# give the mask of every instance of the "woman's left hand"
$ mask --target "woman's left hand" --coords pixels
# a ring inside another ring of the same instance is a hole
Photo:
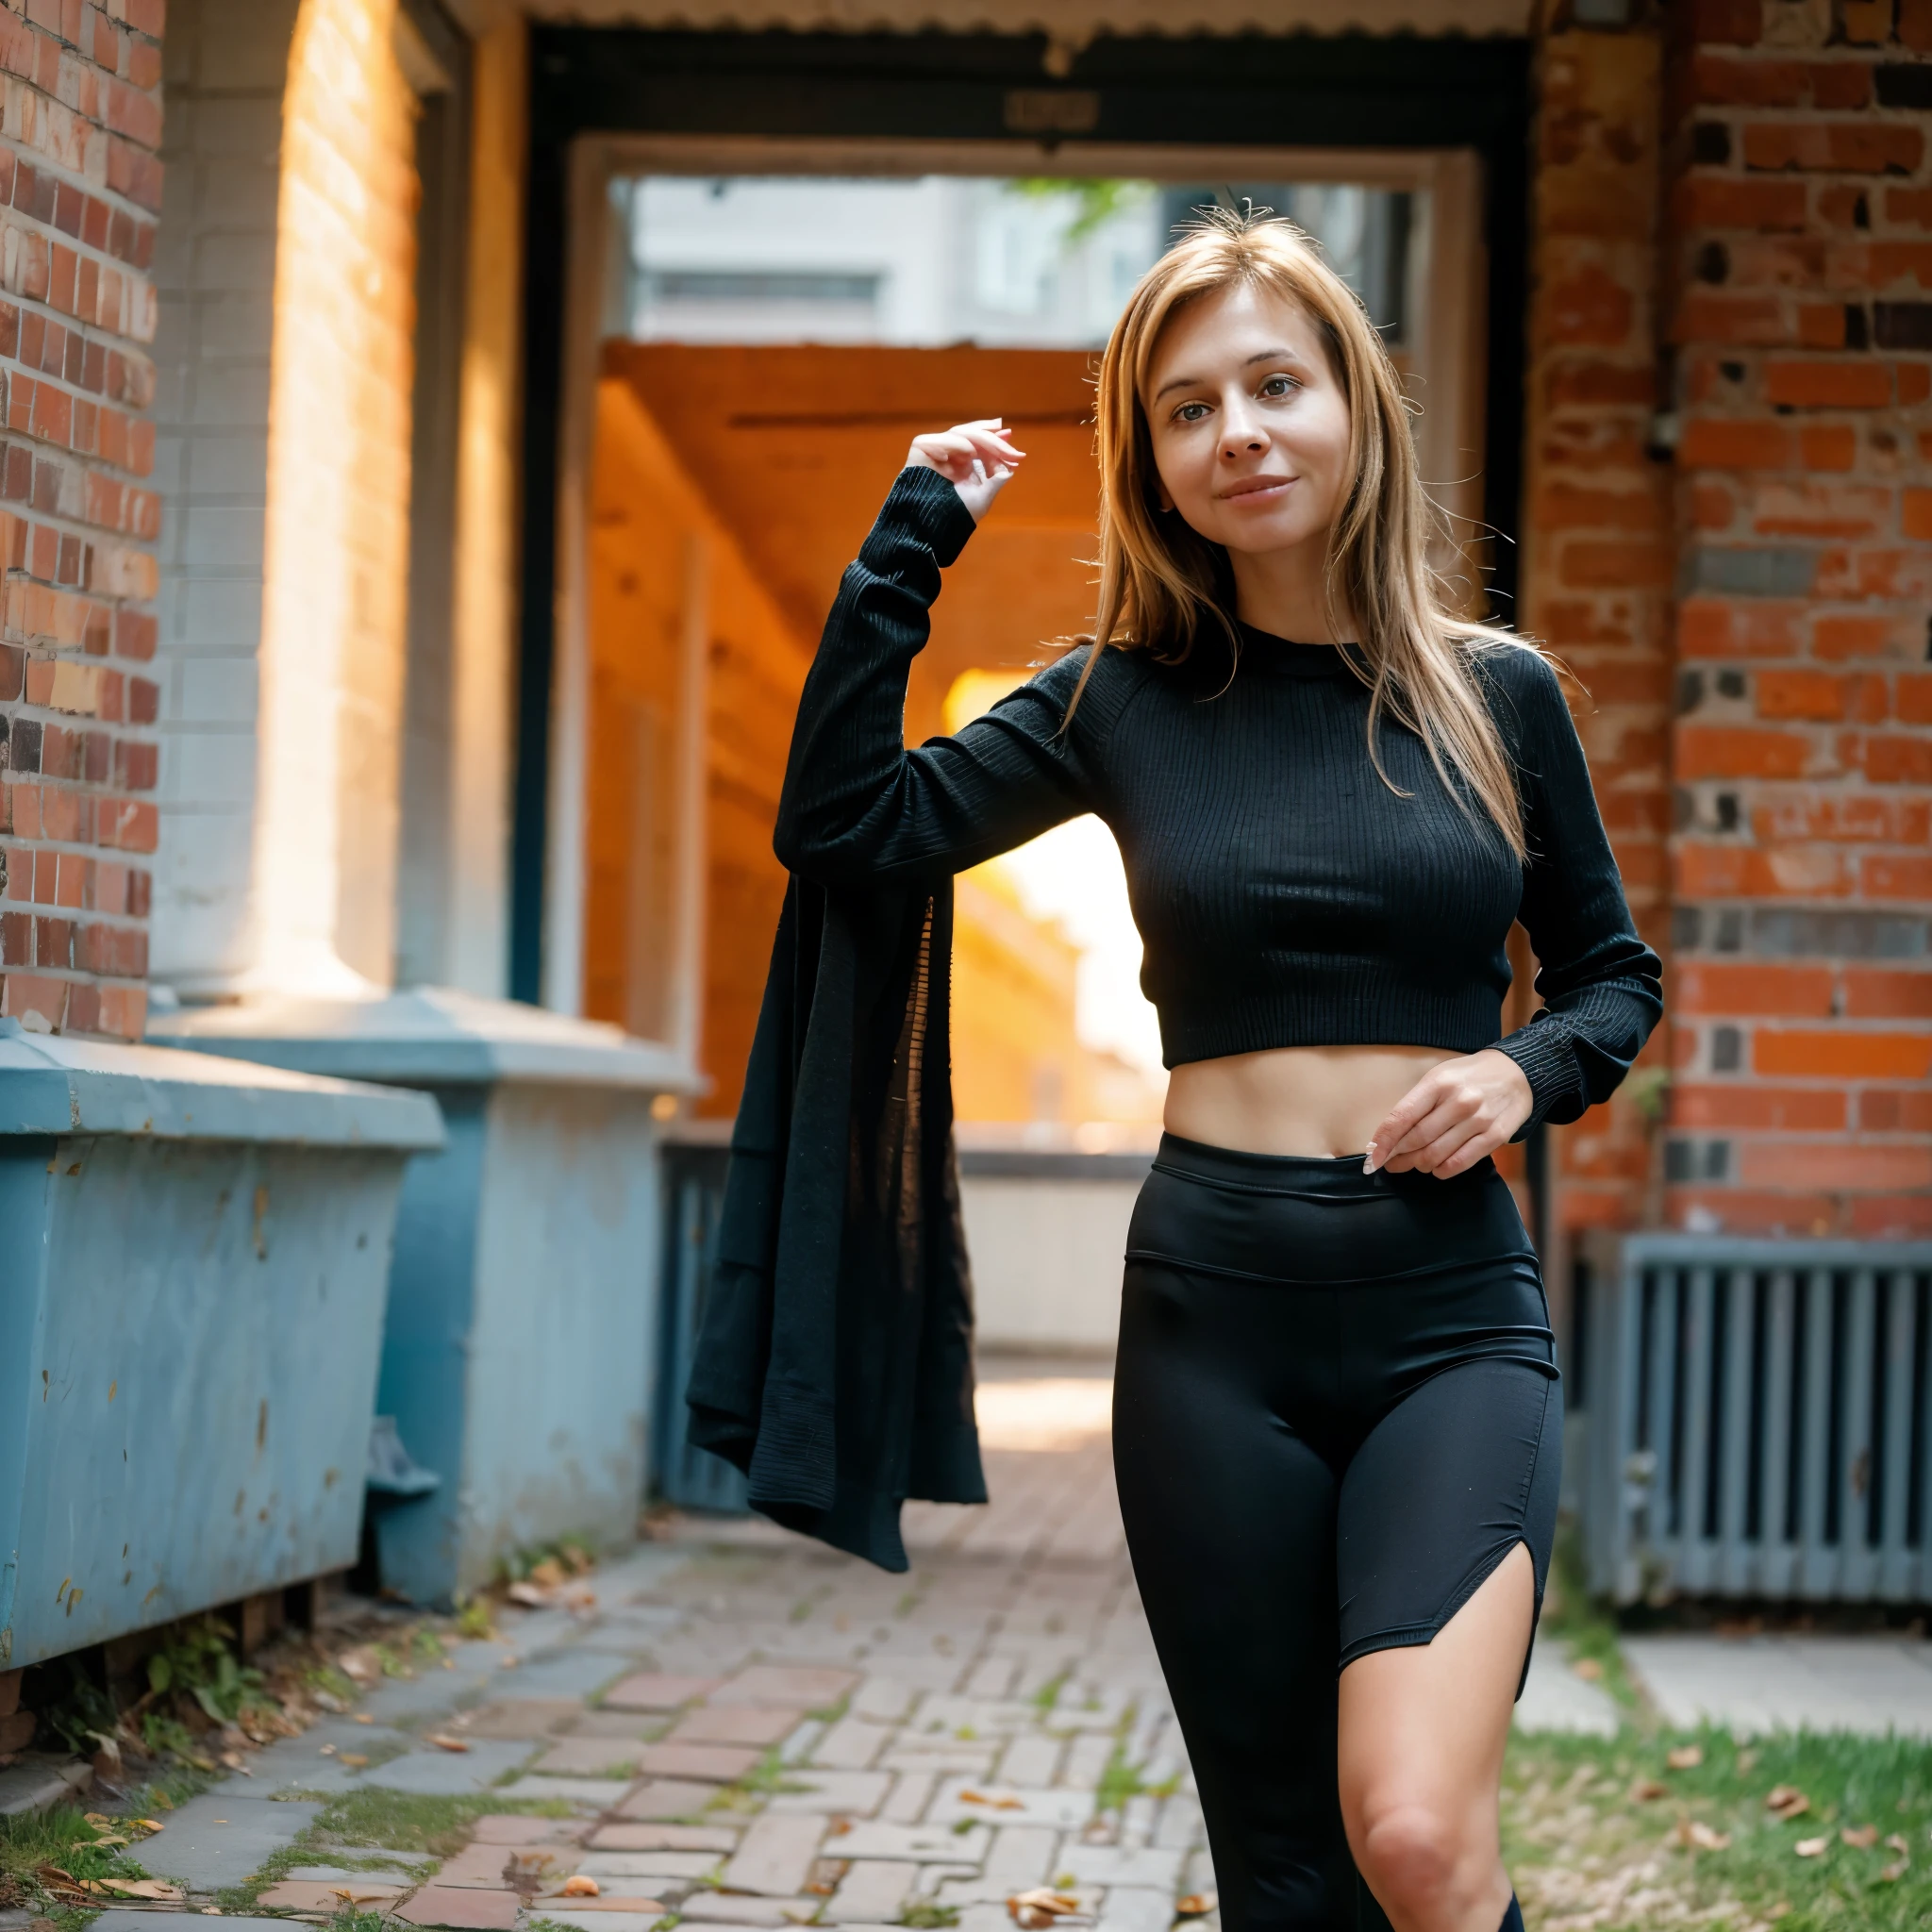
[[[1462,1173],[1507,1142],[1532,1112],[1533,1097],[1528,1079],[1516,1061],[1496,1049],[1491,1048],[1439,1063],[1418,1080],[1383,1121],[1369,1141],[1364,1171],[1424,1172],[1446,1179]]]

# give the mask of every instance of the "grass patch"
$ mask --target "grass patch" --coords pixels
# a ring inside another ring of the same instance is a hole
[[[1071,1671],[1064,1670],[1042,1685],[1034,1694],[1030,1701],[1042,1718],[1054,1711],[1058,1705],[1060,1694],[1071,1675]]]
[[[364,1850],[423,1854],[440,1860],[453,1856],[469,1841],[476,1818],[511,1812],[552,1817],[575,1816],[572,1806],[558,1800],[512,1800],[493,1792],[448,1796],[407,1793],[370,1788],[330,1797],[325,1808],[297,1839],[274,1854],[242,1884],[217,1892],[215,1900],[225,1913],[252,1913],[258,1894],[303,1865],[330,1863],[370,1865],[376,1861],[344,1858],[343,1851]]]
[[[906,1905],[896,1923],[904,1926],[921,1928],[921,1932],[935,1932],[935,1928],[956,1927],[959,1920],[958,1907],[940,1904],[933,1900],[922,1899]]]
[[[1505,1854],[1532,1927],[1553,1921],[1590,1923],[1604,1932],[1636,1932],[1692,1919],[1741,1932],[1915,1932],[1932,1923],[1932,1744],[1902,1740],[1790,1734],[1740,1743],[1720,1729],[1626,1733],[1611,1740],[1538,1735],[1512,1739],[1506,1767],[1503,1813]],[[1780,1784],[1804,1793],[1807,1808],[1789,1821],[1767,1807],[1765,1798]],[[1800,1857],[1796,1847],[1824,1839],[1817,1856]]]

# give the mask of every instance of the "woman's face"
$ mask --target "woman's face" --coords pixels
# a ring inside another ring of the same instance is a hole
[[[1313,542],[1324,549],[1351,483],[1348,403],[1313,322],[1296,303],[1252,285],[1238,284],[1187,306],[1167,325],[1155,349],[1142,396],[1165,508],[1175,508],[1194,532],[1234,553],[1277,553]]]

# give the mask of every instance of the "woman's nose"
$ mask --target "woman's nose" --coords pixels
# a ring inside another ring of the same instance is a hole
[[[1220,453],[1224,460],[1234,461],[1245,456],[1260,453],[1267,445],[1266,434],[1259,425],[1230,412],[1224,419]]]

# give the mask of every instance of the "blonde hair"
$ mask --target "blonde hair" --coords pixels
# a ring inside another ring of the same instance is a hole
[[[1141,392],[1162,331],[1184,306],[1235,286],[1261,289],[1297,305],[1316,325],[1348,403],[1354,480],[1332,532],[1326,565],[1328,603],[1356,620],[1367,671],[1350,661],[1370,687],[1369,754],[1379,777],[1402,796],[1379,759],[1376,726],[1385,712],[1421,737],[1448,790],[1462,803],[1452,771],[1469,787],[1519,859],[1526,855],[1522,812],[1508,755],[1474,675],[1474,657],[1487,650],[1530,647],[1507,633],[1465,621],[1447,608],[1446,587],[1426,558],[1434,514],[1418,475],[1407,408],[1385,344],[1358,301],[1301,230],[1266,211],[1214,209],[1205,212],[1140,280],[1108,342],[1098,374],[1097,444],[1101,478],[1099,584],[1093,647],[1074,702],[1105,648],[1143,649],[1171,663],[1189,657],[1204,621],[1218,623],[1238,655],[1231,573],[1225,552],[1158,504],[1158,480]]]

